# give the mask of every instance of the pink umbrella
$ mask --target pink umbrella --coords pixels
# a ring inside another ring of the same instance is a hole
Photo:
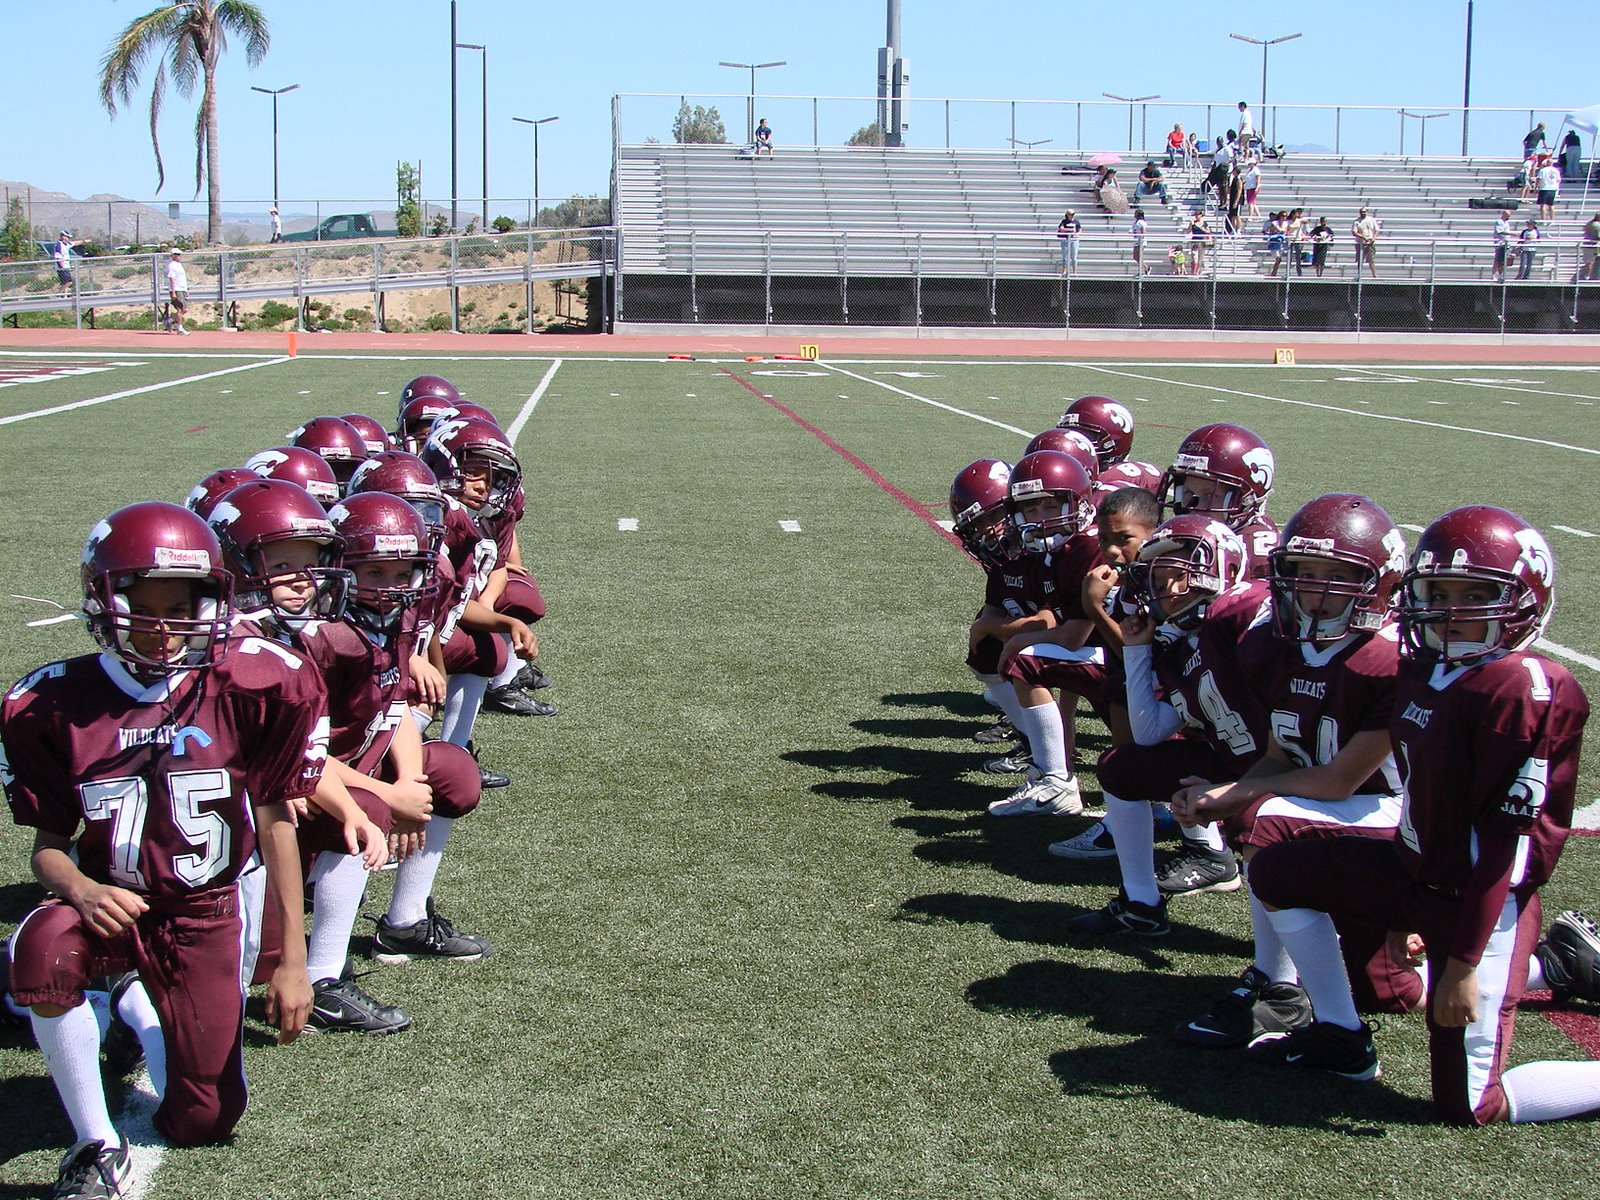
[[[1087,159],[1087,165],[1094,167],[1114,165],[1123,161],[1121,156],[1112,152],[1101,152],[1093,155]]]

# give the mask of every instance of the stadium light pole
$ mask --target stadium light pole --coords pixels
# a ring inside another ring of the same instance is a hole
[[[1404,155],[1404,121],[1407,117],[1419,120],[1421,130],[1419,156],[1425,157],[1426,151],[1426,120],[1448,116],[1447,112],[1423,113],[1416,113],[1402,108],[1399,112],[1401,119],[1401,135],[1400,154]]]
[[[534,140],[533,169],[534,210],[532,224],[537,226],[540,208],[539,203],[539,126],[559,120],[559,116],[549,116],[538,119],[512,117],[515,122],[527,124],[533,127]]]
[[[1262,89],[1261,94],[1262,122],[1266,121],[1267,91],[1267,64],[1268,50],[1271,46],[1299,38],[1303,35],[1299,32],[1270,39],[1260,39],[1236,33],[1230,33],[1230,38],[1262,47]]]
[[[482,174],[483,228],[487,230],[489,219],[489,186],[487,96],[487,45],[463,43],[456,43],[456,49],[465,49],[479,51],[482,56]]]
[[[278,96],[297,89],[301,86],[297,83],[276,89],[268,89],[252,85],[251,90],[272,96],[273,113],[273,207],[279,207],[279,149]]]
[[[450,36],[452,47],[450,59],[451,159],[451,193],[450,200],[452,233],[458,226],[458,207],[459,185],[458,173],[459,157],[458,94],[457,77],[458,71],[457,36],[457,0],[451,0],[450,11]],[[424,213],[426,203],[424,198]]]
[[[719,62],[720,66],[750,71],[750,88],[747,111],[747,144],[754,144],[755,116],[756,71],[763,69],[787,65],[784,60],[755,64],[724,61]]]
[[[1470,111],[1470,91],[1473,20],[1473,0],[1467,0],[1466,13],[1466,26],[1463,103],[1462,110],[1462,135],[1461,154],[1463,158],[1468,157],[1468,130]]]
[[[1159,94],[1135,97],[1128,97],[1106,92],[1101,92],[1104,97],[1118,101],[1129,103],[1128,142],[1128,146],[1130,150],[1134,148],[1133,137],[1133,106],[1160,98]],[[1145,122],[1141,120],[1141,149],[1145,139],[1146,132]]]

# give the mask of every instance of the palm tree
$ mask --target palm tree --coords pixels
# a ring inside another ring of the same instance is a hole
[[[158,174],[158,192],[165,183],[165,171],[158,139],[158,122],[169,77],[182,96],[191,96],[197,78],[202,79],[202,96],[195,127],[196,155],[196,197],[203,181],[207,184],[208,200],[207,242],[221,242],[221,189],[215,73],[230,34],[243,38],[248,66],[258,66],[267,52],[271,33],[258,5],[240,0],[171,0],[130,23],[109,47],[101,63],[100,92],[102,103],[114,118],[119,104],[128,106],[145,67],[154,59],[156,69],[151,83],[150,130]]]

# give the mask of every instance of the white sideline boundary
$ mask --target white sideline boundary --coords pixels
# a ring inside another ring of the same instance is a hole
[[[837,374],[879,387],[924,404],[965,417],[1029,438],[1033,436],[1027,430],[951,405],[919,395],[906,389],[842,368],[830,363],[818,363]]]
[[[524,403],[511,425],[506,431],[508,440],[514,447],[521,432],[548,388],[558,370],[565,360],[561,358],[556,358],[532,393]]]
[[[107,395],[0,418],[0,426],[6,426],[23,421],[102,404],[253,369],[293,361],[286,357],[276,357],[259,361],[255,361],[214,371],[144,386]]]

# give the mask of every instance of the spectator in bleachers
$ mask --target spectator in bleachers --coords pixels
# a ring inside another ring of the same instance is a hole
[[[1520,186],[1520,192],[1519,199],[1525,201],[1533,196],[1537,183],[1538,172],[1542,164],[1539,155],[1535,154],[1526,157],[1513,181],[1512,186]]]
[[[1147,196],[1158,196],[1163,205],[1169,203],[1167,186],[1161,169],[1153,159],[1148,161],[1139,176],[1134,195],[1136,201]]]
[[[1327,261],[1328,251],[1335,237],[1334,233],[1325,216],[1319,218],[1318,223],[1311,231],[1310,238],[1312,250],[1312,259],[1315,275],[1319,278],[1323,276]]]
[[[1516,278],[1520,281],[1530,279],[1535,260],[1541,233],[1536,219],[1530,217],[1519,234],[1517,243],[1519,258],[1519,266]]]
[[[1554,220],[1556,204],[1562,180],[1561,173],[1552,161],[1546,160],[1545,164],[1539,169],[1537,178],[1539,218],[1548,221]]]
[[[1181,123],[1175,123],[1173,129],[1167,136],[1167,147],[1165,165],[1169,168],[1186,166],[1186,148],[1188,140]]]
[[[1197,133],[1191,132],[1187,134],[1184,146],[1184,165],[1186,169],[1198,169],[1200,161],[1199,142]]]
[[[1580,241],[1582,260],[1578,279],[1591,281],[1600,280],[1600,212],[1596,212],[1582,229]]]
[[[1189,242],[1189,274],[1199,275],[1203,269],[1205,251],[1212,243],[1212,232],[1206,220],[1204,208],[1195,210],[1188,228]]]
[[[773,146],[772,139],[773,133],[766,118],[761,118],[754,134],[754,154],[759,155],[765,154],[770,157],[773,153]]]
[[[1252,154],[1246,161],[1243,173],[1244,198],[1248,216],[1260,216],[1257,200],[1261,176],[1259,160]]]
[[[1540,148],[1548,145],[1545,132],[1546,126],[1541,120],[1525,136],[1522,142],[1523,155],[1525,159],[1532,156]]]
[[[1561,174],[1564,180],[1576,178],[1581,174],[1581,140],[1576,130],[1569,130],[1562,142],[1559,158]]]
[[[1378,275],[1375,259],[1375,249],[1381,230],[1377,220],[1366,207],[1361,207],[1357,220],[1352,225],[1351,232],[1354,239],[1358,272],[1364,264],[1375,279]]]
[[[1491,276],[1493,280],[1503,282],[1505,278],[1512,239],[1513,229],[1512,210],[1503,208],[1494,226],[1493,236],[1494,258]]]
[[[1238,134],[1239,144],[1242,149],[1248,150],[1257,137],[1251,112],[1246,102],[1241,100],[1238,104]]]
[[[1070,274],[1075,268],[1077,263],[1079,238],[1082,230],[1082,226],[1074,211],[1069,209],[1065,213],[1057,228],[1056,235],[1060,242],[1062,261],[1061,272],[1063,276]]]
[[[1146,269],[1143,263],[1143,254],[1148,228],[1144,208],[1136,208],[1133,213],[1133,220],[1131,229],[1132,237],[1132,255],[1136,273],[1141,275],[1145,273]]]
[[[1264,227],[1265,240],[1268,252],[1274,256],[1267,273],[1274,277],[1282,266],[1287,246],[1287,214],[1281,211],[1271,213]]]
[[[1213,165],[1231,165],[1236,157],[1237,148],[1237,133],[1230,128],[1218,142],[1213,154]]]
[[[1098,188],[1096,194],[1099,205],[1107,212],[1113,214],[1125,214],[1131,210],[1128,198],[1122,189],[1115,170],[1110,168]]]
[[[1302,208],[1295,208],[1288,213],[1286,224],[1286,234],[1289,252],[1297,275],[1303,275],[1303,269],[1307,256],[1305,245],[1306,241],[1305,217]]]

